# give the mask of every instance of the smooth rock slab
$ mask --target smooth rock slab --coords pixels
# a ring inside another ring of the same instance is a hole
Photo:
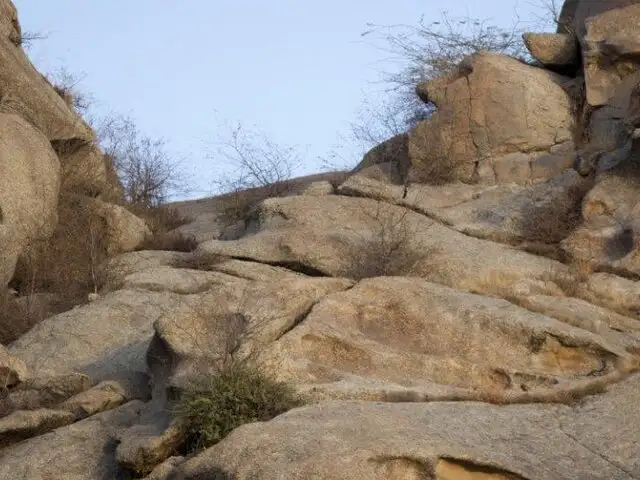
[[[30,410],[51,408],[63,402],[69,398],[79,394],[89,389],[91,385],[91,381],[88,376],[76,373],[46,377],[38,377],[30,378],[11,390],[9,394],[9,398],[14,409],[19,410]]]
[[[23,360],[35,376],[56,375],[73,372],[85,373],[94,381],[128,378],[133,379],[146,371],[145,358],[146,349],[153,333],[153,323],[165,313],[172,311],[179,305],[188,302],[188,297],[167,292],[156,293],[143,290],[120,290],[108,294],[89,304],[49,318],[38,324],[9,347],[9,352]]]

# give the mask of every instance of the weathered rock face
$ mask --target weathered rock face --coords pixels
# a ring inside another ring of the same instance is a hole
[[[385,166],[394,165],[391,169],[397,175],[389,175],[389,178],[397,183],[401,183],[408,174],[410,164],[408,144],[409,144],[409,136],[406,134],[399,134],[376,146],[366,153],[363,158],[354,171],[359,172],[376,166],[387,165]]]
[[[319,196],[329,195],[334,193],[334,187],[330,182],[326,181],[321,181],[317,182],[314,182],[300,192],[300,195]]]
[[[444,183],[457,180],[465,182],[482,181],[487,182],[510,181],[510,178],[499,178],[496,166],[505,155],[547,152],[555,146],[571,140],[572,119],[568,96],[561,86],[567,78],[522,63],[516,60],[489,53],[482,53],[469,57],[452,75],[419,85],[418,92],[422,99],[433,102],[439,109],[430,119],[420,123],[410,134],[409,147],[413,179],[430,183]]]
[[[640,145],[631,143],[625,155],[621,156],[619,163],[609,170],[603,171],[596,176],[595,185],[587,194],[582,204],[582,216],[585,222],[563,244],[566,251],[574,258],[591,263],[594,268],[605,268],[625,274],[640,275],[640,252],[637,238],[640,233],[640,204],[637,197],[640,186]],[[600,168],[602,168],[605,159],[600,158]]]
[[[57,222],[57,209],[60,184],[60,164],[47,139],[23,119],[15,115],[0,114],[0,167],[2,171],[0,178],[0,243],[2,247],[0,254],[0,289],[5,286],[13,275],[18,256],[31,242],[46,241],[53,232]]]
[[[586,21],[586,34],[581,38],[584,66],[587,100],[590,105],[598,106],[607,104],[610,98],[615,95],[617,89],[626,77],[636,72],[640,63],[640,44],[637,39],[640,34],[640,5],[636,2],[623,2],[631,5],[614,7],[615,2],[581,2],[581,5],[591,4],[606,5],[608,10],[589,17]]]
[[[78,141],[64,141],[52,142],[61,162],[62,170],[62,189],[67,192],[72,192],[93,197],[99,195],[108,189],[107,180],[107,176],[104,159],[101,153],[95,145],[82,140]]]
[[[101,218],[105,226],[107,254],[111,256],[120,253],[132,251],[142,243],[147,237],[151,235],[151,231],[144,220],[136,216],[121,206],[104,202],[98,199],[86,197],[78,197],[78,201],[84,203],[91,213],[97,218]]]
[[[344,290],[352,286],[352,282],[344,279],[310,278],[290,272],[273,270],[270,282],[258,282],[235,277],[224,273],[215,272],[217,286],[201,296],[200,300],[192,306],[162,317],[155,324],[155,336],[147,356],[155,386],[164,387],[168,385],[179,386],[190,376],[201,374],[215,374],[231,352],[238,361],[255,355],[295,326],[322,297],[334,292]]]
[[[40,130],[50,140],[62,140],[79,139],[89,141],[93,140],[94,135],[89,126],[74,112],[70,108],[44,77],[35,69],[26,56],[22,49],[6,37],[0,36],[0,98],[0,113],[16,113]],[[5,6],[4,11],[10,8]]]
[[[486,185],[469,185],[461,183],[454,183],[440,186],[410,185],[406,197],[402,187],[390,185],[356,174],[341,185],[339,190],[343,194],[374,198],[406,207],[424,214],[460,232],[474,237],[512,244],[528,241],[543,244],[553,244],[565,238],[581,219],[580,203],[592,182],[583,178],[574,170],[568,170],[563,174],[549,181],[526,186],[512,184]]]
[[[340,277],[356,277],[386,275],[415,275],[464,290],[485,291],[496,288],[513,289],[518,282],[528,283],[549,280],[556,274],[562,275],[567,267],[557,262],[527,254],[502,245],[469,237],[410,210],[370,199],[335,196],[326,196],[321,203],[314,198],[298,196],[268,200],[262,203],[256,218],[250,227],[250,234],[236,241],[211,241],[200,244],[197,251],[203,254],[219,254],[281,265],[293,265],[304,271]],[[557,290],[556,286],[549,282],[548,291]]]
[[[10,389],[8,397],[10,404],[12,410],[25,410],[52,409],[66,400],[89,389],[92,381],[85,375],[74,373],[62,375],[37,377],[29,378]]]
[[[146,409],[142,413],[139,423],[118,434],[119,444],[116,453],[117,461],[124,467],[131,471],[135,472],[139,475],[149,473],[156,466],[171,456],[174,452],[180,448],[185,436],[184,429],[172,418],[171,413],[165,409],[155,410],[153,404],[148,404]]]
[[[330,402],[296,409],[268,423],[255,423],[241,427],[219,444],[175,467],[172,478],[191,480],[206,478],[233,478],[238,480],[278,478],[299,479],[307,478],[369,480],[433,478],[437,480],[461,479],[478,480],[510,480],[517,479],[568,480],[578,478],[631,480],[640,474],[637,456],[640,440],[637,435],[638,417],[627,414],[633,410],[640,391],[640,380],[637,376],[626,383],[612,387],[608,393],[590,398],[578,407],[539,405],[495,406],[477,403],[453,402],[414,403]],[[617,443],[619,438],[627,438],[629,442]]]
[[[2,380],[1,388],[6,388],[12,386],[25,380],[27,375],[27,368],[23,361],[10,355],[4,346],[0,345],[0,377]]]
[[[40,410],[16,411],[0,419],[0,448],[16,443],[28,438],[46,433],[63,426],[73,423],[75,418],[73,414],[69,412],[57,410],[39,409]]]
[[[111,479],[145,475],[154,480],[210,478],[259,479],[286,478],[486,480],[639,478],[640,423],[634,412],[640,392],[640,328],[639,181],[640,73],[628,73],[636,64],[635,26],[629,10],[607,10],[607,6],[567,0],[562,14],[584,26],[578,37],[588,60],[587,84],[593,102],[588,129],[594,144],[574,153],[571,113],[563,76],[485,52],[468,58],[455,73],[418,87],[419,96],[439,107],[436,114],[407,135],[396,136],[369,152],[353,176],[336,188],[337,177],[319,176],[291,182],[293,196],[265,200],[238,224],[226,229],[220,198],[181,203],[182,212],[195,218],[180,231],[195,234],[201,243],[195,252],[132,252],[110,259],[96,272],[101,289],[88,304],[46,319],[0,352],[0,479]],[[29,240],[46,239],[55,226],[57,190],[62,185],[58,213],[81,208],[99,223],[109,254],[135,249],[149,232],[145,223],[111,203],[120,190],[112,164],[94,146],[91,132],[37,74],[17,46],[21,30],[12,3],[0,0],[0,235],[9,278],[12,259]],[[185,427],[171,415],[171,402],[195,375],[216,375],[227,361],[248,361],[293,386],[310,404],[267,422],[242,426],[215,447],[184,459]],[[527,35],[528,48],[548,68],[580,76],[575,34]],[[27,222],[27,234],[10,236],[13,226]],[[41,183],[52,191],[45,196],[33,194]]]
[[[538,393],[571,388],[571,384],[580,385],[615,371],[616,358],[628,357],[621,344],[610,343],[602,337],[512,305],[505,301],[463,293],[431,283],[407,278],[389,277],[366,280],[347,292],[333,294],[316,304],[300,325],[260,352],[259,361],[273,367],[280,379],[292,382],[314,398],[330,398],[384,400],[422,400],[501,397],[513,399],[525,395],[532,399]],[[613,334],[610,340],[621,340]],[[637,339],[632,346],[639,347]]]

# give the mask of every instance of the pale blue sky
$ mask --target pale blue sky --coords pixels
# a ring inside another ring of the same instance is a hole
[[[321,170],[319,159],[349,134],[349,126],[364,99],[379,96],[382,87],[378,82],[382,70],[393,68],[386,53],[361,34],[368,24],[416,24],[424,14],[426,21],[438,20],[443,10],[453,17],[468,15],[491,20],[497,25],[509,27],[518,15],[522,22],[536,20],[536,0],[392,0],[324,0],[318,3],[299,0],[262,1],[254,0],[108,0],[15,0],[23,30],[48,33],[48,39],[35,42],[28,53],[43,74],[62,67],[84,78],[79,87],[93,94],[97,102],[93,110],[97,113],[116,112],[131,116],[146,135],[165,138],[171,151],[185,159],[185,165],[193,176],[193,197],[206,195],[218,170],[214,159],[207,158],[213,149],[208,143],[218,135],[220,120],[240,121],[250,127],[256,126],[277,143],[300,146],[306,154],[300,175]],[[355,146],[345,145],[346,156],[356,163],[361,152]]]

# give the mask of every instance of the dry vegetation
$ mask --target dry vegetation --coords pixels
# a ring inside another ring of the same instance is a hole
[[[415,233],[407,218],[410,210],[392,206],[382,201],[378,201],[373,211],[362,210],[363,215],[368,218],[371,229],[363,233],[358,231],[352,232],[359,240],[348,244],[346,251],[347,269],[342,273],[346,277],[358,280],[380,276],[398,276],[411,275],[416,265],[426,256],[433,252],[418,252],[412,248],[415,237]],[[349,232],[350,228],[346,225],[345,229]]]
[[[147,222],[153,234],[140,248],[185,251],[191,251],[197,246],[193,238],[171,231],[189,221],[174,210],[162,205],[169,192],[181,185],[182,178],[177,172],[177,164],[167,156],[160,143],[140,135],[130,120],[116,117],[101,121],[99,133],[99,145],[79,139],[52,141],[52,147],[62,162],[63,174],[58,204],[58,221],[52,236],[47,240],[32,241],[18,260],[15,273],[9,285],[17,294],[16,299],[5,292],[0,300],[0,342],[6,344],[14,340],[45,318],[87,302],[89,293],[95,293],[101,288],[102,282],[99,267],[107,258],[107,224],[90,206],[94,198],[124,207]],[[54,89],[77,114],[84,114],[89,106],[89,98],[77,89],[78,80],[61,68],[57,73],[46,78]],[[99,162],[103,162],[106,181],[100,169]]]
[[[587,188],[571,187],[562,198],[557,198],[542,205],[531,205],[522,215],[523,222],[521,226],[523,238],[529,241],[544,244],[557,244],[564,239],[582,223],[582,200],[587,191]]]
[[[589,131],[588,133],[589,118],[593,110],[587,103],[586,94],[586,87],[584,77],[578,77],[567,83],[564,87],[568,95],[571,104],[571,108],[574,121],[573,134],[573,141],[577,149],[589,143]]]
[[[190,223],[191,219],[183,216],[175,209],[164,205],[154,206],[150,206],[142,204],[126,204],[125,207],[132,213],[145,220],[151,231],[152,235],[146,239],[137,249],[140,250],[167,250],[183,252],[192,252],[197,246],[197,242],[193,236],[183,234],[174,230],[183,225]]]
[[[295,169],[300,164],[300,156],[295,148],[281,146],[270,140],[263,134],[245,129],[239,124],[230,130],[228,140],[219,140],[215,159],[220,158],[233,169],[216,182],[217,188],[226,194],[221,197],[223,220],[228,226],[246,219],[253,208],[266,198],[274,198],[291,194],[292,188],[290,180]]]
[[[54,90],[64,101],[68,107],[79,114],[86,113],[90,107],[92,100],[90,96],[77,87],[79,83],[83,80],[83,77],[77,77],[69,72],[65,67],[60,68],[44,77],[50,83]]]
[[[420,152],[419,157],[417,154],[412,158],[412,162],[420,165],[420,168],[413,169],[410,176],[412,182],[421,183],[432,185],[442,185],[453,182],[464,177],[464,170],[469,168],[463,156],[456,154],[454,148],[449,148],[447,153],[440,152],[436,152],[431,148],[432,140],[428,135],[430,130],[419,126],[411,132],[411,141],[414,144],[416,152]],[[453,147],[454,143],[457,139],[451,138],[449,147]],[[443,120],[444,124],[448,120]]]
[[[42,314],[16,301],[16,300],[10,292],[5,291],[0,293],[0,344],[6,345],[19,337],[43,319]]]
[[[5,343],[16,338],[42,319],[42,315],[59,313],[86,302],[88,293],[95,292],[99,289],[101,280],[97,272],[99,264],[107,258],[106,245],[106,226],[101,218],[97,217],[80,196],[70,193],[64,193],[60,196],[58,210],[59,222],[52,236],[47,240],[32,242],[19,259],[13,279],[10,284],[20,297],[27,298],[22,303],[10,302],[0,320],[0,328],[8,330],[3,339]],[[33,301],[38,295],[44,293],[51,294],[54,299],[51,310],[35,308],[39,302]],[[15,319],[11,318],[11,314],[19,316]]]

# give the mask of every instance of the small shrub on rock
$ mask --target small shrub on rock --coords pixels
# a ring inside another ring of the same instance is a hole
[[[269,420],[301,404],[300,400],[290,386],[276,381],[260,370],[244,362],[230,363],[216,376],[196,378],[185,388],[174,410],[175,415],[184,422],[188,435],[186,448],[192,452],[202,450],[220,441],[233,430],[243,424]]]
[[[407,217],[409,210],[395,210],[383,202],[379,202],[373,211],[363,211],[363,215],[369,218],[371,223],[371,230],[365,233],[355,232],[362,239],[349,245],[346,251],[347,265],[344,276],[357,280],[381,276],[402,276],[411,275],[416,265],[426,256],[433,252],[424,252],[419,253],[411,246],[415,238],[415,233],[409,224]]]

